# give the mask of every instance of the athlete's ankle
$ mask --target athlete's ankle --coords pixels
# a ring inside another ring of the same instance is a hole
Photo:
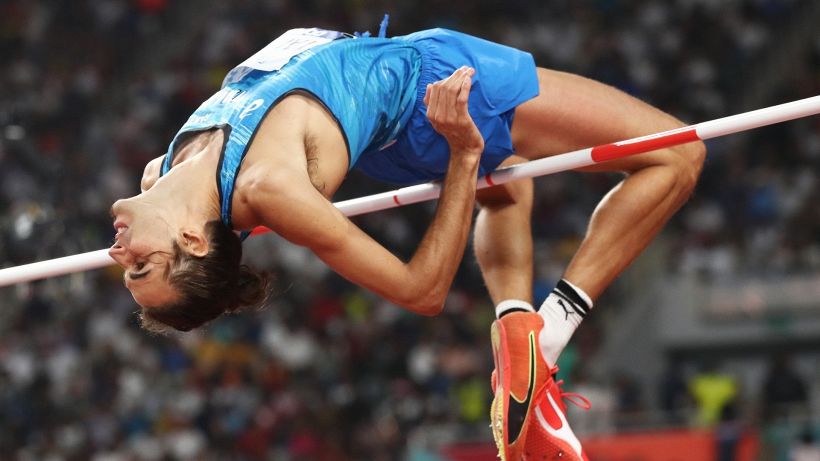
[[[593,308],[593,301],[584,290],[565,279],[561,279],[556,286],[554,292],[571,301],[575,307],[584,311],[587,313]]]
[[[549,364],[554,365],[575,331],[592,307],[591,299],[578,288],[565,280],[561,280],[543,303],[538,312],[544,320],[544,326],[539,336],[539,343],[542,354]]]
[[[508,314],[515,312],[535,312],[534,307],[529,302],[515,299],[508,299],[500,302],[495,308],[497,318],[499,319]]]

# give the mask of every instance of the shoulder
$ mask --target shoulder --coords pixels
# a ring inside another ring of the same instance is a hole
[[[260,225],[271,226],[271,216],[287,215],[287,210],[298,205],[300,192],[311,186],[306,170],[286,164],[275,164],[271,162],[258,162],[243,168],[237,179],[233,200],[232,211],[232,219],[236,228],[248,228]]]

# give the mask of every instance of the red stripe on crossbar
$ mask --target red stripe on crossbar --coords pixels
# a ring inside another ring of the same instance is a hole
[[[396,204],[397,206],[401,206],[401,204],[398,199],[398,197],[397,195],[393,195],[393,200]]]
[[[485,176],[485,180],[486,182],[489,186],[493,186],[495,185],[491,177],[491,173]]]
[[[591,151],[592,160],[597,163],[624,157],[629,155],[651,151],[671,146],[700,140],[694,127],[683,131],[671,133],[666,135],[632,142],[607,144],[595,147]]]

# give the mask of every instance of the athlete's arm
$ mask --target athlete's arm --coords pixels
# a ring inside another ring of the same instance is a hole
[[[428,106],[428,116],[434,128],[448,140],[451,152],[448,170],[434,218],[412,259],[406,264],[357,227],[312,186],[305,171],[297,168],[277,172],[275,177],[255,187],[252,206],[265,225],[295,244],[306,246],[338,273],[353,282],[369,289],[389,300],[414,312],[426,315],[434,315],[440,312],[465,249],[472,219],[478,166],[484,143],[467,110],[467,102],[474,70],[465,68],[457,71],[450,77],[429,87],[425,99]]]
[[[141,192],[144,192],[151,188],[160,176],[161,167],[165,156],[163,155],[150,161],[145,167],[140,184]]]

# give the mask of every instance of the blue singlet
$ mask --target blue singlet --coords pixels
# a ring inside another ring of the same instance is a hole
[[[427,84],[447,77],[457,68],[467,64],[477,69],[468,105],[470,113],[486,141],[479,174],[487,174],[513,152],[510,131],[514,107],[538,94],[538,84],[532,57],[528,53],[456,32],[436,29],[393,38],[353,38],[346,34],[318,29],[293,29],[235,68],[226,76],[222,89],[202,104],[181,128],[170,145],[163,163],[162,175],[170,169],[176,147],[186,134],[216,128],[224,128],[226,140],[217,176],[223,222],[231,228],[231,204],[235,180],[255,133],[267,113],[282,98],[296,91],[307,92],[321,102],[336,119],[346,141],[350,165],[377,179],[400,184],[419,183],[445,176],[449,153],[446,141],[432,129],[427,119],[423,98]]]

